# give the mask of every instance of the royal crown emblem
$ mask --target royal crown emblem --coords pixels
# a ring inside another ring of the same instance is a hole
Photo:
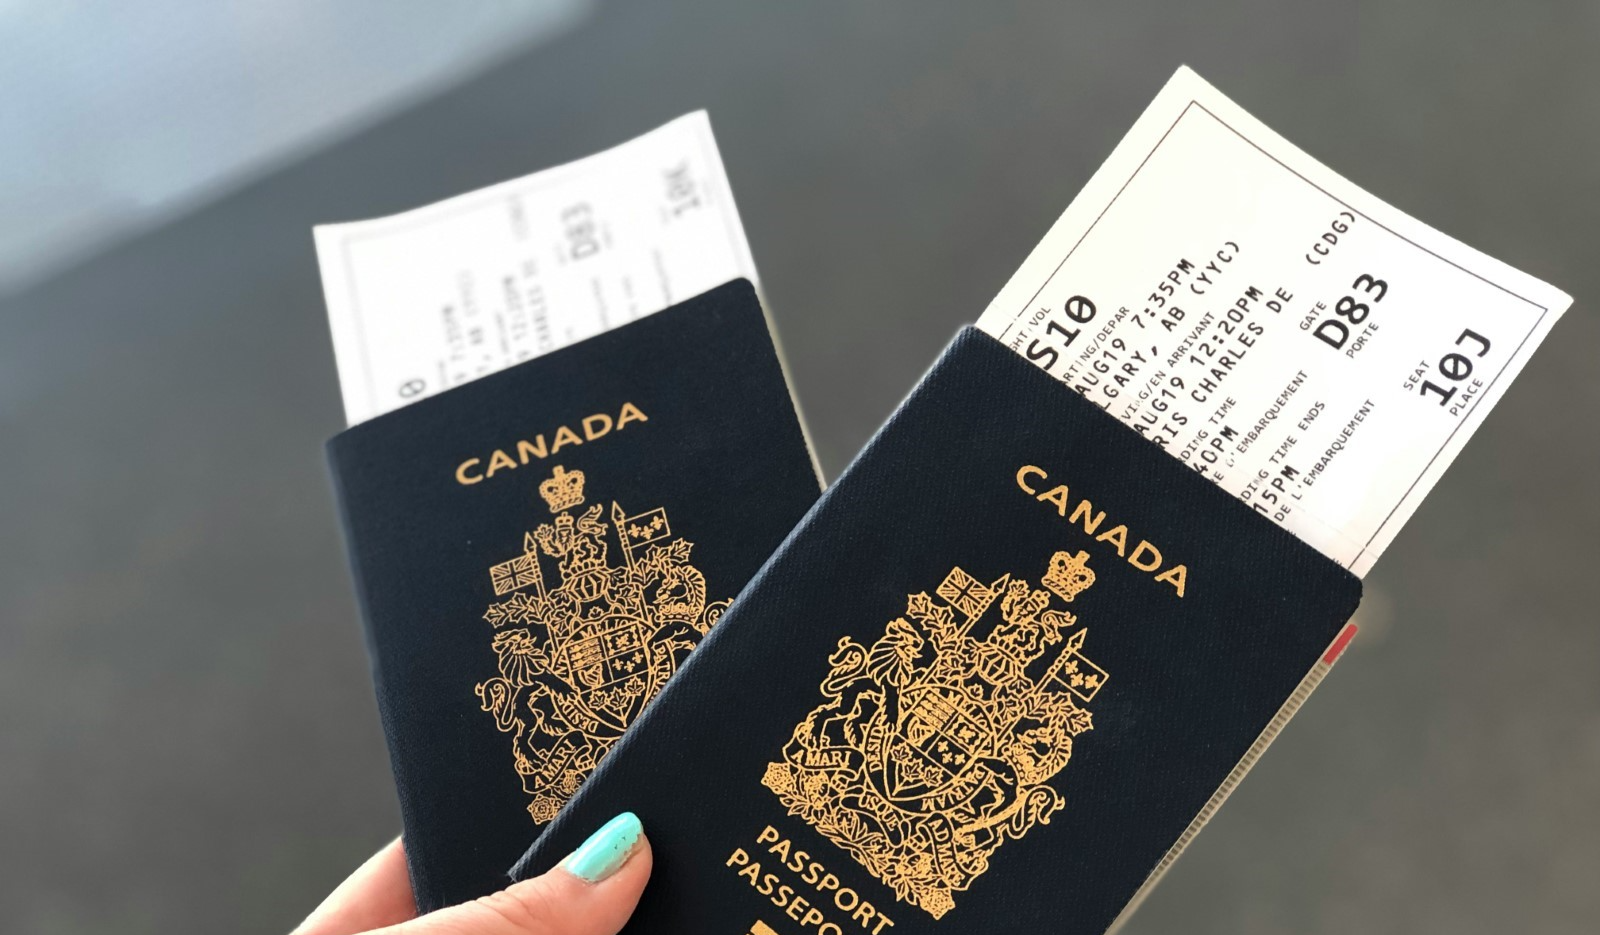
[[[556,465],[552,477],[543,481],[539,487],[540,495],[547,503],[552,513],[558,513],[583,503],[584,474],[580,471],[567,472],[562,466]]]
[[[1092,585],[1095,580],[1095,574],[1087,565],[1087,552],[1080,551],[1075,554],[1064,552],[1058,552],[1053,555],[1041,580],[1045,587],[1067,602],[1071,602],[1078,594]]]
[[[536,823],[549,822],[730,604],[727,599],[708,603],[704,575],[689,562],[692,543],[673,536],[665,510],[659,507],[631,517],[614,501],[605,522],[599,503],[579,513],[584,501],[584,474],[557,466],[538,491],[556,516],[524,534],[522,554],[488,569],[495,596],[483,617],[495,629],[492,645],[500,674],[475,685],[482,709],[492,715],[499,730],[512,735],[512,763],[530,800],[527,810]],[[609,559],[614,545],[621,562]]]
[[[1008,839],[1019,839],[1063,806],[1061,795],[1049,784],[1071,758],[1074,738],[1093,728],[1088,705],[1108,680],[1107,673],[1081,653],[1088,630],[1076,628],[1077,616],[1051,604],[1071,601],[1095,580],[1086,553],[1056,552],[1042,580],[1045,591],[1009,574],[987,585],[956,566],[931,595],[910,594],[905,615],[892,620],[869,648],[845,636],[829,659],[832,668],[820,686],[824,701],[797,725],[780,761],[769,763],[762,781],[796,815],[845,851],[904,900],[941,919],[954,905],[954,893],[964,891],[987,870],[991,856]]]

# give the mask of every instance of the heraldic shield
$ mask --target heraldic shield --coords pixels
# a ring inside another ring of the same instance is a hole
[[[1053,554],[1039,589],[1009,574],[987,585],[955,567],[933,593],[910,594],[905,615],[891,620],[870,648],[846,636],[829,659],[832,668],[820,687],[825,700],[796,727],[781,760],[769,764],[762,781],[789,809],[854,858],[904,900],[940,919],[955,906],[954,897],[988,869],[989,857],[1008,839],[1019,839],[1064,805],[1049,782],[1070,760],[1074,739],[1093,727],[1088,706],[1109,675],[1081,653],[1088,630],[1078,628],[1076,615],[1052,605],[1069,602],[1095,581],[1086,552]]]
[[[496,630],[492,643],[500,674],[475,685],[482,709],[492,715],[499,730],[512,735],[512,764],[531,800],[527,811],[537,824],[551,820],[726,609],[730,600],[708,601],[704,575],[689,562],[692,543],[673,536],[665,510],[659,507],[631,517],[613,501],[607,523],[598,504],[579,512],[584,502],[584,473],[558,467],[538,488],[555,517],[525,535],[522,554],[489,569],[496,598],[483,617]],[[621,561],[609,557],[614,543]]]

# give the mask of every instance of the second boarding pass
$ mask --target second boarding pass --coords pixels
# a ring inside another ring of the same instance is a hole
[[[348,423],[352,425],[608,330],[740,277],[757,284],[756,271],[707,115],[702,111],[683,116],[639,137],[586,158],[396,215],[314,229]]]

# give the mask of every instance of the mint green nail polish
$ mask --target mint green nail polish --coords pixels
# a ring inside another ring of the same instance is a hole
[[[595,832],[582,844],[563,860],[561,866],[568,872],[590,883],[597,883],[609,877],[621,868],[641,840],[643,832],[640,820],[632,811],[619,814]]]

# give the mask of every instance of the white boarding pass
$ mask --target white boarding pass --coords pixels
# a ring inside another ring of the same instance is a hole
[[[1567,295],[1421,224],[1330,171],[1259,122],[1185,67],[1173,77],[981,316],[978,326],[1334,560],[1364,576],[1572,300]]]
[[[315,238],[348,424],[353,425],[408,403],[584,339],[741,277],[757,282],[756,271],[706,113],[701,111],[679,118],[643,136],[587,158],[390,217],[316,227]]]

